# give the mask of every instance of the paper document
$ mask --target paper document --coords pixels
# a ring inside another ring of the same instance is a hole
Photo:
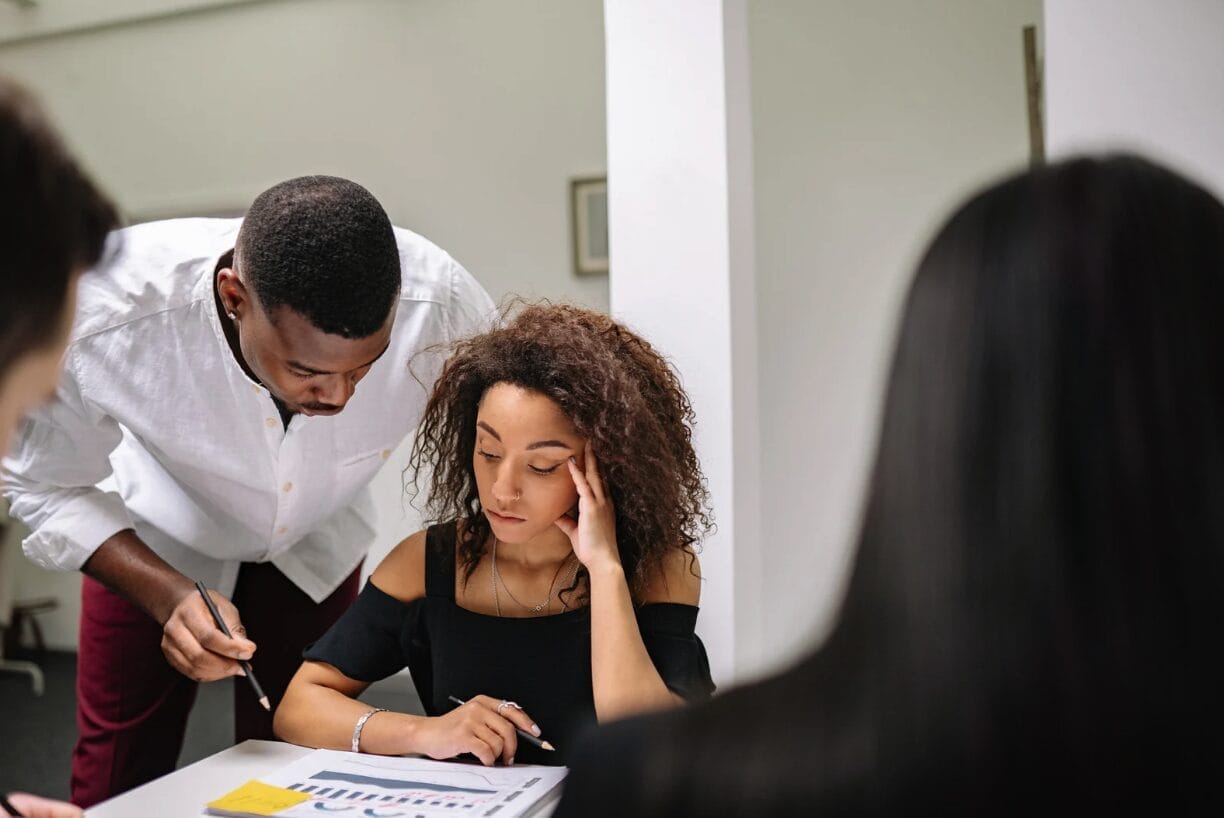
[[[419,758],[377,756],[329,750],[317,750],[274,773],[261,776],[260,782],[307,796],[305,800],[278,810],[273,815],[286,818],[434,818],[438,816],[472,816],[476,818],[517,818],[531,813],[539,802],[557,788],[566,775],[566,768],[528,765],[492,767]]]

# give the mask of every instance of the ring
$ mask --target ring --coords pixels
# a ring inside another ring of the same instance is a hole
[[[510,707],[519,710],[523,709],[520,705],[515,702],[508,700],[503,700],[496,708],[495,712],[500,715],[503,708]]]

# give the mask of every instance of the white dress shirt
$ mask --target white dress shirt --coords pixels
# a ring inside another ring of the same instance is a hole
[[[128,527],[178,571],[231,595],[241,561],[270,561],[316,602],[328,596],[365,556],[374,534],[368,483],[416,423],[443,356],[421,350],[481,331],[493,315],[493,303],[479,284],[444,251],[416,234],[396,228],[403,279],[390,347],[363,378],[343,411],[331,417],[294,415],[286,429],[268,391],[245,376],[223,334],[214,297],[214,270],[220,258],[233,248],[241,219],[180,219],[140,225],[119,232],[119,251],[105,270],[81,278],[76,319],[57,396],[24,424],[13,452],[4,461],[6,492],[14,514],[34,532],[24,542],[25,554],[43,567],[76,570],[107,538]]]

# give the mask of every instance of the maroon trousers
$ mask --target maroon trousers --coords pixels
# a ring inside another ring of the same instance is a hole
[[[161,651],[162,628],[137,607],[89,577],[83,578],[77,681],[77,720],[79,737],[73,753],[71,786],[73,802],[84,809],[174,770],[180,752],[189,713],[196,696],[196,683],[176,672]],[[323,602],[316,604],[270,563],[243,563],[233,597],[248,635],[258,646],[251,665],[274,710],[299,666],[303,647],[319,638],[357,598],[360,566]],[[235,741],[273,738],[272,715],[260,707],[246,679],[235,677],[231,682],[234,686]]]

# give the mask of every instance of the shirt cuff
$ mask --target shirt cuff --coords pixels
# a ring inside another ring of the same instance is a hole
[[[28,558],[41,567],[54,570],[79,570],[98,547],[116,533],[133,527],[133,522],[121,498],[116,494],[92,489],[64,501],[23,543],[23,550]]]

